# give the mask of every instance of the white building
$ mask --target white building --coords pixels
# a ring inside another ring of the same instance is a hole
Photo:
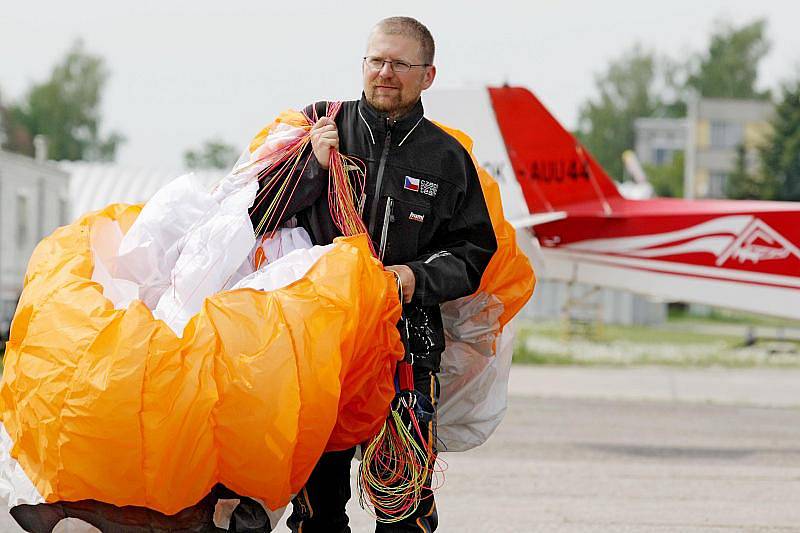
[[[652,118],[647,117],[636,119],[634,123],[635,133],[635,152],[639,161],[643,164],[658,166],[669,165],[677,152],[685,151],[687,139],[687,120],[681,118],[677,119],[671,118]]]
[[[74,219],[88,212],[95,211],[113,203],[137,204],[146,202],[159,189],[170,181],[180,176],[184,171],[176,169],[133,167],[110,163],[78,161],[62,161],[57,163],[59,167],[70,174],[69,190],[70,216]],[[226,170],[194,170],[193,172],[201,182],[210,186],[225,176]]]
[[[770,130],[769,120],[774,110],[773,104],[766,100],[711,98],[699,98],[695,95],[689,99],[687,118],[640,118],[635,120],[635,152],[640,162],[656,166],[669,165],[677,152],[684,152],[684,195],[688,198],[725,198],[728,176],[735,170],[737,163],[737,151],[740,145],[745,148],[745,167],[751,174],[758,171],[758,148]]]
[[[21,291],[28,261],[36,245],[59,226],[70,223],[82,214],[102,208],[112,203],[142,203],[149,199],[160,187],[182,174],[182,170],[131,168],[109,163],[40,161],[26,156],[0,151],[0,197],[2,208],[0,213],[0,335],[5,339]],[[211,184],[224,176],[225,171],[197,171],[197,175],[203,183]]]
[[[67,223],[70,217],[68,185],[69,175],[52,163],[16,154],[0,151],[0,258],[0,334],[5,339],[13,312],[22,288],[22,283],[29,258],[39,241],[59,226]]]

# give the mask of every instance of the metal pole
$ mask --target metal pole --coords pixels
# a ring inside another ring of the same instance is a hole
[[[698,117],[699,95],[695,90],[690,90],[687,99],[686,136],[686,144],[684,154],[684,198],[692,200],[695,196],[695,175],[696,161],[697,139],[697,123]]]

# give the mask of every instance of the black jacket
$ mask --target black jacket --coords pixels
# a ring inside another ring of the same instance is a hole
[[[495,237],[475,167],[468,153],[457,140],[423,117],[423,107],[421,101],[403,118],[393,121],[371,107],[362,95],[361,101],[345,101],[336,119],[340,141],[340,152],[362,160],[366,165],[366,199],[362,217],[385,265],[405,264],[411,268],[416,278],[416,287],[410,303],[404,309],[410,328],[410,349],[419,365],[438,370],[439,356],[445,347],[439,304],[473,293],[478,288],[482,274],[496,249]],[[329,214],[326,172],[310,153],[307,164],[283,218],[296,216],[299,224],[308,230],[315,244],[327,244],[340,234]],[[260,208],[251,213],[255,226],[262,217]],[[318,115],[324,115],[325,103],[316,103]],[[311,116],[311,105],[305,110]]]

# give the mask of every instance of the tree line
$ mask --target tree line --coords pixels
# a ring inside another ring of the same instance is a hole
[[[636,45],[613,60],[595,78],[595,95],[584,102],[579,110],[578,137],[599,162],[616,178],[623,176],[622,153],[634,146],[634,121],[640,117],[685,117],[690,90],[705,97],[718,97],[775,100],[775,112],[771,122],[771,132],[759,149],[759,171],[749,173],[744,147],[738,147],[735,168],[728,180],[727,195],[732,198],[800,200],[800,78],[785,82],[775,94],[757,89],[759,66],[770,50],[766,21],[761,19],[739,26],[721,22],[712,31],[707,48],[685,60],[679,61]],[[0,92],[0,145],[5,150],[34,156],[34,138],[41,134],[47,138],[49,159],[57,160],[113,161],[125,137],[118,132],[102,133],[101,98],[110,74],[102,57],[87,52],[83,43],[78,40],[54,67],[48,79],[32,85],[16,102],[6,102]],[[218,139],[209,139],[196,148],[184,151],[184,164],[190,168],[229,168],[236,159],[236,148]],[[681,197],[683,184],[683,155],[679,152],[667,166],[645,166],[657,195]]]
[[[687,102],[692,91],[701,96],[711,98],[759,99],[775,101],[775,111],[770,122],[771,131],[758,149],[759,161],[757,173],[748,171],[745,146],[738,146],[735,168],[728,178],[726,196],[738,199],[768,199],[800,201],[800,78],[785,82],[775,94],[757,87],[759,66],[770,50],[766,21],[761,19],[740,26],[718,21],[712,32],[706,49],[683,60],[677,60],[636,45],[612,61],[595,79],[595,94],[580,107],[577,134],[580,140],[613,177],[623,177],[622,153],[635,145],[634,121],[641,117],[677,118],[686,116]],[[645,165],[645,169],[657,194],[663,196],[683,196],[683,154],[679,152],[669,164],[663,166]]]
[[[54,67],[46,80],[32,84],[18,101],[6,101],[0,92],[0,146],[4,150],[30,156],[35,156],[34,138],[42,134],[47,140],[48,159],[55,160],[115,161],[119,147],[125,142],[125,137],[117,131],[103,133],[101,113],[102,96],[110,74],[103,58],[87,51],[83,42],[78,39]],[[212,138],[195,149],[187,149],[184,153],[184,163],[189,168],[230,168],[236,160],[237,152],[233,146]]]

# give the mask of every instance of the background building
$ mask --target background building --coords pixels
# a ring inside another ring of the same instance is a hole
[[[749,174],[758,172],[758,148],[770,130],[769,123],[774,107],[770,101],[714,98],[700,98],[695,96],[689,98],[687,118],[640,118],[635,121],[635,151],[640,162],[647,165],[662,166],[671,164],[677,151],[684,152],[684,196],[688,198],[725,198],[729,175],[736,169],[739,147],[744,146],[744,167]]]
[[[0,333],[5,339],[21,289],[27,263],[35,247],[42,238],[69,220],[68,173],[49,162],[6,152],[0,151],[0,242]]]
[[[737,165],[737,148],[742,145],[745,150],[745,168],[750,174],[758,171],[758,158],[757,149],[771,129],[768,122],[775,106],[768,100],[744,100],[730,99],[690,98],[688,106],[687,127],[687,138],[684,185],[685,196],[689,198],[698,197],[723,198],[725,195],[728,178]]]
[[[642,164],[659,166],[670,165],[676,153],[686,150],[687,134],[687,119],[661,118],[639,118],[634,121],[635,137],[635,151],[638,159]]]
[[[21,290],[27,265],[34,248],[41,239],[83,214],[116,202],[129,203],[142,203],[151,197],[160,187],[181,174],[177,169],[138,169],[106,163],[44,161],[44,154],[38,159],[7,152],[0,151],[0,200],[3,207],[0,213],[0,334],[5,340]],[[201,181],[209,186],[224,175],[224,171],[195,171]]]

